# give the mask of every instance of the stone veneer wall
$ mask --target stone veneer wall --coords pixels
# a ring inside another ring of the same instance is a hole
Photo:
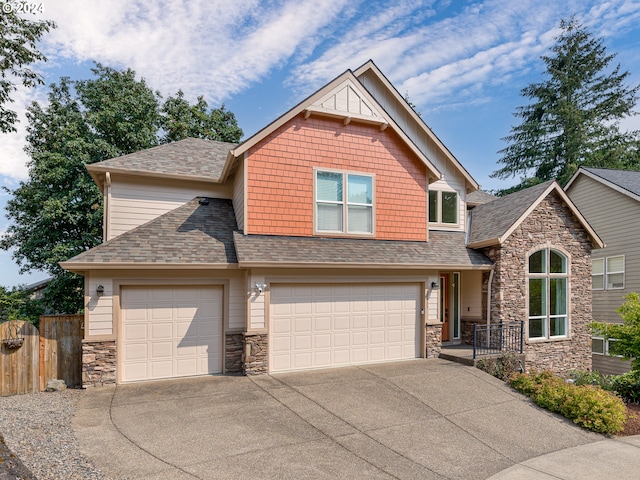
[[[242,373],[243,369],[244,334],[240,333],[227,333],[225,337],[225,374],[235,374]]]
[[[116,344],[116,340],[100,341],[91,341],[83,340],[82,347],[83,351],[82,356],[82,385],[84,388],[96,386],[100,386],[116,383],[116,367],[117,363]]]
[[[242,370],[245,375],[256,375],[268,373],[268,334],[250,334],[244,333],[244,339],[245,347],[244,356],[242,364]]]
[[[426,358],[436,358],[440,357],[441,350],[442,346],[442,324],[437,324],[433,325],[426,325]]]
[[[571,213],[558,194],[553,192],[532,212],[501,246],[484,248],[484,252],[495,264],[491,303],[491,323],[526,320],[528,315],[527,300],[527,255],[533,248],[560,247],[570,255],[569,276],[569,339],[563,340],[528,342],[525,334],[526,369],[547,369],[560,373],[573,369],[591,370],[591,336],[587,325],[592,321],[591,308],[591,243],[588,235]]]

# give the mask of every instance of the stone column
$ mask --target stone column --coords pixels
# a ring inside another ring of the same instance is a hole
[[[83,352],[82,357],[82,384],[84,388],[112,384],[116,384],[116,367],[117,363],[116,340],[93,341],[89,340],[83,340],[82,345]]]
[[[242,370],[245,375],[256,375],[268,373],[268,334],[254,334],[244,333],[244,354]]]

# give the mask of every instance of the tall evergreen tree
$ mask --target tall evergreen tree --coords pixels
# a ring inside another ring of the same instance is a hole
[[[602,39],[593,37],[591,33],[574,19],[561,21],[561,31],[552,50],[553,55],[541,57],[546,65],[546,80],[531,84],[522,90],[522,95],[532,101],[529,105],[519,107],[514,115],[521,119],[521,123],[511,129],[511,133],[502,139],[510,144],[500,151],[502,158],[498,161],[504,166],[493,173],[491,177],[503,179],[520,175],[520,184],[501,193],[507,193],[555,178],[562,184],[566,183],[580,166],[629,169],[640,167],[639,132],[621,132],[619,126],[620,120],[633,114],[640,85],[631,87],[624,85],[630,72],[621,70],[620,63],[611,68],[615,54],[608,54]]]
[[[208,121],[174,133],[165,141],[164,125],[180,123],[172,118],[178,114],[166,105],[175,104],[175,99],[169,98],[162,108],[160,95],[149,88],[143,80],[136,80],[133,70],[120,71],[97,64],[93,70],[95,78],[74,82],[66,78],[51,86],[47,105],[43,107],[35,101],[28,109],[28,130],[29,178],[12,191],[4,189],[13,195],[6,205],[7,217],[12,223],[0,240],[0,249],[13,249],[13,256],[23,271],[44,270],[54,277],[45,292],[45,304],[51,310],[61,313],[74,313],[82,308],[83,290],[81,276],[62,271],[58,263],[98,245],[102,240],[102,195],[86,170],[85,165],[152,147],[168,140],[180,140],[188,136],[238,142],[243,134],[232,113],[223,109],[225,116],[214,129]],[[181,97],[181,105],[188,111],[194,109],[205,117],[218,119],[218,109],[208,113],[202,99],[193,107]],[[217,137],[220,130],[234,132],[222,138]]]

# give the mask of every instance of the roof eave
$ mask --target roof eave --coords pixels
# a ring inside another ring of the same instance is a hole
[[[133,269],[148,270],[177,269],[176,268],[186,270],[237,270],[240,266],[236,263],[168,263],[146,262],[68,262],[60,262],[59,265],[64,269],[76,273],[92,270],[129,270]]]
[[[489,270],[493,268],[493,265],[453,264],[415,264],[393,263],[365,263],[343,262],[281,262],[247,261],[247,262],[238,262],[239,268],[307,268],[330,269],[352,269],[356,268],[369,269],[385,269],[434,270],[454,269],[469,270]]]
[[[568,191],[568,190],[573,183],[581,174],[586,176],[602,184],[611,188],[616,191],[633,199],[640,202],[640,196],[639,196],[620,186],[619,185],[596,174],[585,170],[581,167],[573,176],[564,188],[564,191]]]
[[[176,180],[197,181],[197,182],[212,183],[216,184],[221,183],[221,178],[215,179],[211,177],[207,177],[198,175],[174,174],[141,170],[102,166],[98,164],[93,164],[85,166],[94,180],[100,179],[99,175],[108,173],[153,178],[160,178]]]

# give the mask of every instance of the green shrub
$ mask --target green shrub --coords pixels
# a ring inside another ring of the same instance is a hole
[[[509,383],[516,390],[531,397],[536,404],[553,412],[561,414],[584,428],[600,433],[613,434],[623,430],[626,420],[626,408],[623,402],[619,397],[596,386],[588,385],[576,385],[568,383],[549,372],[522,374],[513,375]]]
[[[488,357],[480,359],[476,363],[476,367],[489,374],[504,381],[506,381],[514,374],[522,371],[521,356],[512,352],[507,352],[498,357]]]
[[[568,378],[572,379],[575,385],[591,385],[598,386],[606,390],[611,390],[611,381],[613,376],[601,374],[600,372],[596,371],[577,370],[569,372]]]
[[[636,371],[632,371],[624,374],[611,377],[611,382],[610,389],[614,391],[627,402],[640,403],[640,372]]]

